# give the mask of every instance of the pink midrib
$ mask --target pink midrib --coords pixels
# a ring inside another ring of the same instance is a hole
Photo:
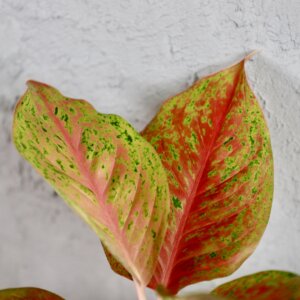
[[[171,255],[169,261],[167,265],[166,271],[163,276],[161,282],[164,286],[168,287],[173,264],[178,253],[179,245],[181,241],[181,237],[183,233],[187,219],[189,215],[198,187],[203,179],[203,172],[205,168],[210,155],[214,144],[220,132],[225,118],[232,102],[231,100],[225,109],[223,114],[218,123],[217,128],[208,149],[207,154],[205,158],[204,163],[199,169],[196,176],[197,180],[193,186],[192,190],[187,198],[187,206],[185,212],[182,217],[179,224],[179,228],[175,236],[174,240],[175,242],[173,248],[174,250]],[[232,101],[235,91],[240,75],[235,78],[233,90],[230,97]]]

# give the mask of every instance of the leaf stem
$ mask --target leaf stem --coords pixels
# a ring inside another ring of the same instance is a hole
[[[140,284],[137,280],[133,279],[135,285],[136,293],[137,291],[138,300],[147,300],[145,293],[145,287]]]

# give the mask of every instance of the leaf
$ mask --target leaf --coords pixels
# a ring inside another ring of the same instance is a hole
[[[226,300],[223,298],[221,298],[217,296],[208,294],[196,294],[194,295],[190,295],[179,297],[163,297],[160,299],[165,300],[223,300],[221,299]]]
[[[156,291],[158,295],[158,300],[225,300],[225,298],[210,294],[199,293],[195,294],[190,294],[182,296],[172,296],[165,293],[168,291],[164,291],[164,290],[160,288]]]
[[[171,294],[176,294],[178,290],[190,284],[228,275],[235,271],[254,250],[263,234],[269,218],[273,193],[273,162],[269,132],[260,107],[247,81],[244,65],[248,58],[244,58],[241,62],[200,80],[188,89],[165,102],[158,113],[141,134],[155,147],[159,154],[167,173],[172,202],[170,223],[164,243],[159,255],[157,267],[149,286],[155,289],[162,284]],[[115,260],[110,259],[115,271],[125,276],[124,268]]]
[[[300,300],[300,276],[289,272],[281,271],[264,271],[247,276],[246,276],[224,284],[216,288],[212,293],[214,295],[228,297],[233,300],[253,300],[251,299],[260,300]]]
[[[123,266],[110,252],[104,244],[102,242],[102,246],[105,254],[112,270],[116,273],[122,276],[127,278],[127,279],[131,280],[133,279],[131,275]]]
[[[166,232],[167,222],[170,207],[168,186],[166,176],[159,157],[151,145],[146,141],[124,120],[118,116],[97,113],[89,103],[83,100],[77,100],[66,98],[55,89],[47,85],[41,83],[30,81],[28,89],[17,105],[15,112],[13,130],[14,141],[18,150],[33,166],[55,189],[58,193],[94,230],[108,249],[125,267],[140,285],[146,285],[151,278],[158,255]]]
[[[240,300],[300,300],[300,276],[289,272],[281,271],[265,271],[243,277],[224,284],[216,288],[210,295],[202,294],[193,295],[180,297],[162,296],[161,300],[222,300],[220,299]]]
[[[0,300],[64,300],[61,297],[51,292],[42,289],[29,287],[26,287],[22,288],[13,288],[2,290],[0,290]]]

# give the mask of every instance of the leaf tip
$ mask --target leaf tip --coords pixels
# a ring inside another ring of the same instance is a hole
[[[27,80],[26,83],[28,87],[35,86],[39,86],[50,87],[50,86],[44,83],[34,80],[30,79],[31,80]]]
[[[26,84],[28,88],[28,90],[34,90],[46,88],[47,89],[54,89],[54,88],[47,84],[42,82],[36,81],[31,79],[27,81],[26,80]]]
[[[252,51],[247,55],[246,55],[244,59],[245,61],[245,62],[253,58],[253,57],[263,51],[261,50],[263,49],[257,49]]]

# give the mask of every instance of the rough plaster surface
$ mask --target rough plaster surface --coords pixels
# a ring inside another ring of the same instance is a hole
[[[11,142],[10,131],[13,107],[16,100],[25,89],[25,81],[31,78],[54,85],[67,95],[90,100],[99,111],[121,114],[138,129],[142,129],[155,113],[164,99],[182,90],[192,83],[194,79],[235,61],[253,49],[263,50],[253,60],[247,63],[247,71],[253,88],[260,100],[270,128],[275,160],[275,189],[274,204],[269,225],[263,238],[254,255],[231,277],[194,285],[185,290],[209,290],[217,284],[242,275],[266,269],[277,268],[300,272],[300,181],[299,177],[300,161],[300,1],[272,0],[245,1],[231,0],[208,1],[142,0],[68,0],[64,1],[56,0],[0,0],[0,187],[0,288],[15,286],[37,286],[54,291],[69,299],[115,299],[130,300],[135,299],[134,290],[130,282],[114,274],[109,268],[96,236],[53,192],[18,155]]]

